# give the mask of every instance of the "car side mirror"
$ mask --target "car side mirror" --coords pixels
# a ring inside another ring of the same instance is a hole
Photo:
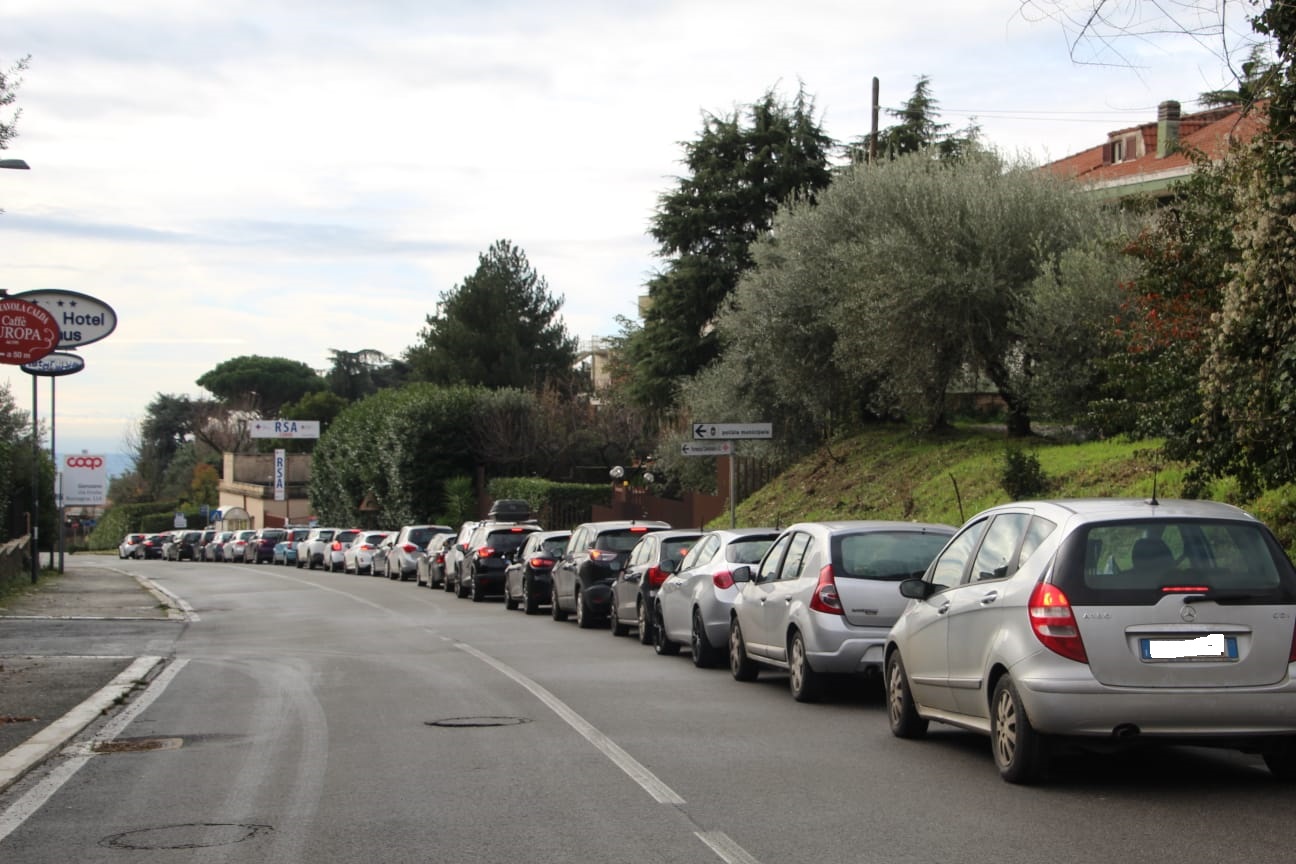
[[[674,573],[678,571],[679,562],[669,559],[662,562],[660,568],[663,573]]]
[[[749,566],[744,565],[736,568],[731,572],[731,577],[735,583],[744,583],[752,580],[752,572]]]
[[[922,579],[907,579],[899,582],[899,590],[902,596],[912,599],[926,599],[932,595],[935,591],[935,585]]]

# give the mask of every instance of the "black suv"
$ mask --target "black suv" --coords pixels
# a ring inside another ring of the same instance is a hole
[[[605,619],[611,607],[612,593],[611,585],[626,564],[629,553],[645,534],[672,528],[667,522],[634,520],[583,523],[574,530],[565,554],[552,570],[552,618],[561,621],[574,611],[579,628],[592,628]]]
[[[195,561],[195,548],[202,537],[202,532],[197,530],[176,530],[164,536],[161,555],[164,559],[177,561],[186,560]]]
[[[506,569],[520,551],[527,535],[541,530],[538,524],[529,521],[524,523],[487,521],[478,525],[469,538],[461,566],[462,577],[457,587],[457,596],[462,597],[470,596],[474,602],[480,602],[488,595],[504,595]]]

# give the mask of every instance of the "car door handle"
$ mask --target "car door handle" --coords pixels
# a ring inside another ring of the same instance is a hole
[[[938,614],[943,615],[949,611],[950,607],[950,603],[946,601],[936,610]]]
[[[997,591],[991,591],[986,594],[980,599],[979,604],[985,606],[992,604],[997,600],[999,595]]]

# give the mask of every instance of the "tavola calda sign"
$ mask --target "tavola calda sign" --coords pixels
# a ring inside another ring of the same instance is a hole
[[[59,343],[59,329],[52,315],[39,306],[13,296],[0,299],[0,364],[21,365],[37,361],[54,351]]]

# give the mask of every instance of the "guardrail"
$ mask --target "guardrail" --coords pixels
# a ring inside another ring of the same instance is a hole
[[[6,589],[20,581],[24,583],[30,583],[31,573],[31,563],[30,554],[31,540],[30,535],[25,535],[0,545],[0,590]]]

